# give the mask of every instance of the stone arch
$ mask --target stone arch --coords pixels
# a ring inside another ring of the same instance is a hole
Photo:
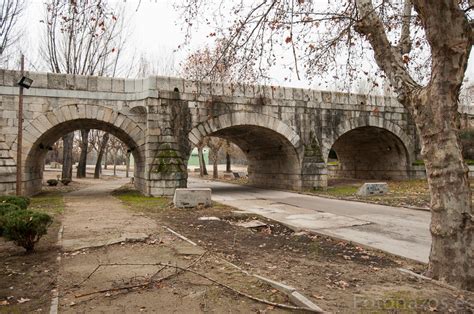
[[[301,170],[303,146],[300,137],[292,128],[276,118],[258,113],[244,112],[235,112],[221,115],[197,124],[189,133],[189,141],[197,146],[205,136],[225,138],[238,145],[247,156],[248,162],[249,181],[252,185],[279,188],[301,189]]]
[[[38,116],[25,125],[23,129],[23,179],[24,189],[27,194],[33,194],[40,191],[42,183],[42,164],[49,147],[66,134],[73,131],[86,128],[107,131],[121,140],[130,147],[136,163],[135,168],[135,184],[138,189],[143,190],[145,185],[145,133],[143,127],[133,119],[125,114],[111,108],[104,106],[92,104],[68,104],[53,109]],[[15,144],[11,149],[16,150]]]
[[[324,147],[324,157],[327,161],[331,147],[335,151],[339,159],[339,174],[347,177],[349,173],[351,177],[367,179],[400,179],[408,177],[411,163],[414,159],[414,144],[408,135],[403,131],[401,127],[392,122],[379,117],[358,117],[346,121],[338,125]]]

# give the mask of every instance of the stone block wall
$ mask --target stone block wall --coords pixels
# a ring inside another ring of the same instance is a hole
[[[369,155],[378,154],[386,159],[387,155],[382,154],[384,141],[390,138],[397,155],[390,155],[393,162],[388,166],[406,172],[420,151],[414,125],[404,108],[392,98],[369,96],[272,86],[235,85],[210,82],[196,82],[170,77],[154,77],[134,80],[29,72],[25,74],[34,80],[32,88],[25,91],[25,114],[23,152],[24,186],[30,194],[41,189],[43,152],[40,147],[46,147],[67,133],[79,128],[95,128],[107,131],[124,141],[131,149],[137,162],[135,168],[135,186],[147,195],[171,195],[176,187],[185,187],[187,181],[186,164],[191,148],[207,136],[214,136],[230,140],[239,146],[249,158],[249,181],[256,185],[286,189],[307,189],[327,186],[327,160],[330,149],[338,149],[349,173],[355,161],[367,159],[365,172],[369,173],[374,159],[368,159]],[[12,193],[16,171],[17,101],[18,89],[15,85],[19,77],[19,72],[0,70],[0,193]],[[373,137],[377,145],[366,143],[357,160],[350,153],[356,150],[351,130],[367,128],[367,134],[374,134],[381,130],[387,133],[381,138]]]

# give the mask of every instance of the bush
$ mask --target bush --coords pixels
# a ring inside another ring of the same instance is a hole
[[[0,203],[0,235],[1,237],[3,233],[4,217],[5,215],[13,211],[18,211],[22,209],[16,205],[8,203]]]
[[[13,204],[21,208],[22,209],[27,209],[28,205],[30,204],[30,200],[28,197],[20,196],[0,196],[0,204],[6,204],[4,203]]]
[[[59,181],[55,179],[51,179],[47,180],[48,187],[49,186],[57,186]]]
[[[35,244],[39,241],[42,236],[46,234],[48,228],[52,222],[52,218],[48,214],[36,212],[28,210],[21,210],[17,211],[12,211],[3,216],[3,234],[6,239],[13,241],[16,245],[24,247],[28,253],[33,251]]]
[[[62,179],[61,182],[61,183],[66,186],[72,181],[69,179]]]

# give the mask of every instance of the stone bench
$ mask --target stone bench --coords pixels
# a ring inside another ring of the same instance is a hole
[[[378,182],[376,183],[364,183],[360,189],[358,190],[357,195],[362,196],[380,195],[385,194],[388,192],[388,184],[384,182]]]
[[[190,208],[199,206],[203,206],[208,207],[212,205],[211,200],[211,188],[179,188],[175,190],[173,201],[174,205],[179,208]]]

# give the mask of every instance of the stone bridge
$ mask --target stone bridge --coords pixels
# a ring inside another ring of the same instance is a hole
[[[393,98],[268,86],[232,85],[190,81],[167,77],[153,77],[135,80],[29,72],[25,74],[34,80],[32,88],[25,90],[24,104],[23,157],[23,187],[28,195],[41,191],[45,155],[53,143],[69,132],[80,129],[97,129],[109,132],[127,144],[135,159],[135,186],[147,195],[171,195],[176,187],[185,187],[187,180],[186,164],[191,148],[208,135],[228,139],[239,146],[248,157],[249,182],[257,186],[298,190],[325,187],[327,183],[327,162],[331,149],[337,153],[340,176],[372,179],[409,178],[413,162],[418,158],[419,148],[415,126],[405,109]],[[16,84],[20,77],[20,72],[0,70],[0,194],[13,193],[15,189],[18,91]]]

